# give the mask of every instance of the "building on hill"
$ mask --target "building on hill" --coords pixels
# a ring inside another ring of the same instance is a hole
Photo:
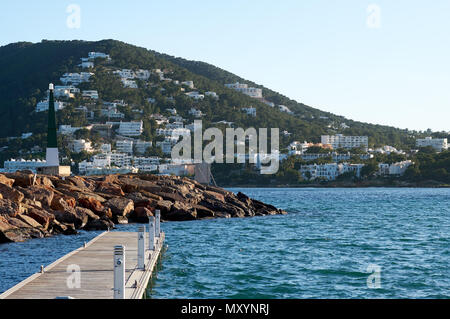
[[[249,96],[253,98],[262,99],[263,97],[262,89],[250,87],[249,88],[247,84],[242,84],[238,82],[231,84],[225,84],[226,87],[234,90]]]
[[[73,86],[55,86],[54,89],[54,94],[55,98],[71,98],[69,99],[75,98],[75,95],[80,93],[80,89],[77,88]],[[48,90],[47,93],[48,95]]]
[[[217,93],[212,91],[207,91],[209,92],[205,92],[205,96],[207,96],[213,98],[217,100],[219,99],[219,97]]]
[[[73,140],[70,144],[71,151],[75,153],[79,153],[83,151],[90,153],[91,153],[94,151],[92,147],[92,143],[83,139],[79,139],[81,140]]]
[[[288,113],[289,114],[293,114],[293,112],[287,107],[283,105],[278,105],[279,110],[282,112]]]
[[[111,60],[110,55],[100,52],[89,52],[88,55],[88,59],[91,60],[95,60],[97,58],[101,58],[109,60]]]
[[[136,136],[140,136],[143,132],[143,121],[139,121],[137,122],[120,122],[118,133],[119,134],[125,136],[132,136],[132,137]]]
[[[185,82],[181,82],[181,84],[186,86],[191,89],[194,89],[195,88],[194,83],[193,81],[183,81]]]
[[[33,173],[37,173],[38,168],[47,166],[47,164],[45,160],[26,160],[22,159],[16,160],[17,159],[12,159],[4,162],[4,172],[9,173],[13,173],[17,171],[24,170],[29,170],[33,172]]]
[[[122,153],[133,154],[133,144],[134,144],[132,140],[119,140],[117,141],[116,142],[116,148],[118,152]]]
[[[137,83],[136,82],[136,81],[128,79],[123,79],[125,78],[121,79],[124,89],[125,88],[137,89],[138,87]]]
[[[354,173],[357,178],[361,177],[361,171],[365,164],[351,164],[345,163],[341,164],[335,163],[331,163],[329,164],[321,164],[301,165],[300,172],[305,179],[310,180],[321,179],[330,181],[334,180],[339,176],[346,173]]]
[[[65,73],[60,79],[60,80],[64,85],[68,85],[70,83],[75,86],[85,82],[89,82],[90,77],[94,75],[94,73],[84,72],[80,72],[82,73]]]
[[[95,100],[99,99],[99,95],[97,90],[84,90],[82,93],[82,97],[84,98],[91,99],[95,99]]]
[[[192,92],[185,93],[186,96],[187,94],[187,96],[196,100],[203,100],[205,96],[196,91],[192,91]]]
[[[203,112],[194,108],[191,108],[189,112],[189,114],[197,118],[199,118],[203,116],[205,115],[202,113]]]
[[[81,64],[77,65],[80,67],[86,69],[94,68],[94,62],[90,61],[82,61]]]
[[[148,149],[152,147],[152,142],[142,141],[143,140],[139,140],[135,142],[135,149],[136,153],[141,154],[145,154]]]
[[[334,149],[343,148],[351,149],[352,148],[363,148],[368,149],[368,136],[345,136],[341,134],[331,136],[329,135],[323,135],[321,138],[321,144],[330,144]]]
[[[49,108],[49,100],[44,100],[37,103],[35,111],[38,112],[43,112],[48,110]],[[64,109],[65,105],[65,102],[55,101],[54,106],[55,104],[55,111],[58,111]]]
[[[240,109],[248,115],[251,116],[256,117],[256,108],[252,107],[247,107],[249,108],[242,108]]]
[[[438,138],[427,137],[424,139],[417,139],[416,142],[416,146],[419,147],[426,147],[430,146],[434,148],[436,150],[440,152],[446,150],[448,150],[448,142],[447,138],[438,139]]]

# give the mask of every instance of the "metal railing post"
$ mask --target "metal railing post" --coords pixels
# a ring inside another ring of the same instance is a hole
[[[125,299],[125,247],[121,245],[114,247],[114,299]]]
[[[141,269],[145,269],[145,226],[139,226],[138,233],[138,268]]]
[[[149,216],[149,250],[155,250],[155,217],[151,216],[150,218]]]

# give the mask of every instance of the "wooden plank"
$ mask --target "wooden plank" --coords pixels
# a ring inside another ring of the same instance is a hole
[[[155,251],[146,251],[146,265],[145,270],[137,270],[137,233],[131,232],[104,232],[85,246],[68,254],[46,267],[43,274],[37,273],[0,295],[0,299],[54,299],[58,297],[71,297],[77,299],[113,299],[113,250],[115,245],[124,245],[126,253],[126,283],[125,298],[138,299],[142,298],[163,247],[164,233],[161,234],[161,238],[157,241]],[[73,283],[70,279],[73,275],[69,268],[74,265],[78,266],[80,270],[80,287],[73,287]]]

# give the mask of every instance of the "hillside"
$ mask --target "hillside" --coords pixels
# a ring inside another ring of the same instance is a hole
[[[391,127],[357,122],[310,107],[292,100],[275,92],[208,64],[173,57],[112,40],[106,40],[97,42],[73,41],[43,41],[39,43],[15,43],[0,48],[0,137],[20,136],[23,132],[43,133],[45,124],[41,120],[40,114],[33,114],[36,103],[45,97],[44,93],[49,82],[59,83],[58,79],[63,73],[78,71],[79,60],[91,51],[105,52],[111,55],[113,66],[118,68],[139,69],[170,69],[170,77],[181,81],[192,80],[199,91],[215,91],[221,96],[218,102],[207,99],[202,102],[196,103],[180,94],[174,96],[175,88],[169,84],[160,83],[166,90],[164,94],[154,88],[131,90],[122,88],[119,81],[105,73],[105,65],[97,64],[93,71],[97,75],[88,87],[99,91],[101,99],[123,99],[129,104],[148,112],[163,111],[165,107],[172,106],[164,98],[170,94],[175,97],[175,107],[187,111],[194,105],[206,114],[204,121],[214,122],[223,120],[235,122],[237,126],[278,127],[291,133],[289,140],[304,140],[319,142],[320,135],[339,133],[350,135],[368,135],[370,145],[388,144],[398,146],[412,146],[414,141],[408,132]],[[264,98],[274,103],[286,105],[293,111],[294,115],[287,114],[249,97],[224,87],[224,83],[232,83],[238,81],[263,89]],[[59,115],[60,124],[80,124],[80,119],[73,114]],[[256,106],[258,116],[250,119],[241,112],[240,107]],[[151,106],[145,105],[148,97],[156,98],[157,102]],[[340,129],[342,123],[346,124],[350,128]]]

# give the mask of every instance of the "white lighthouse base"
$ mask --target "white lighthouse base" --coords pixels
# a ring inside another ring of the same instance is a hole
[[[59,153],[58,148],[47,148],[46,151],[46,166],[52,166],[52,167],[61,165],[60,164],[59,161]]]

